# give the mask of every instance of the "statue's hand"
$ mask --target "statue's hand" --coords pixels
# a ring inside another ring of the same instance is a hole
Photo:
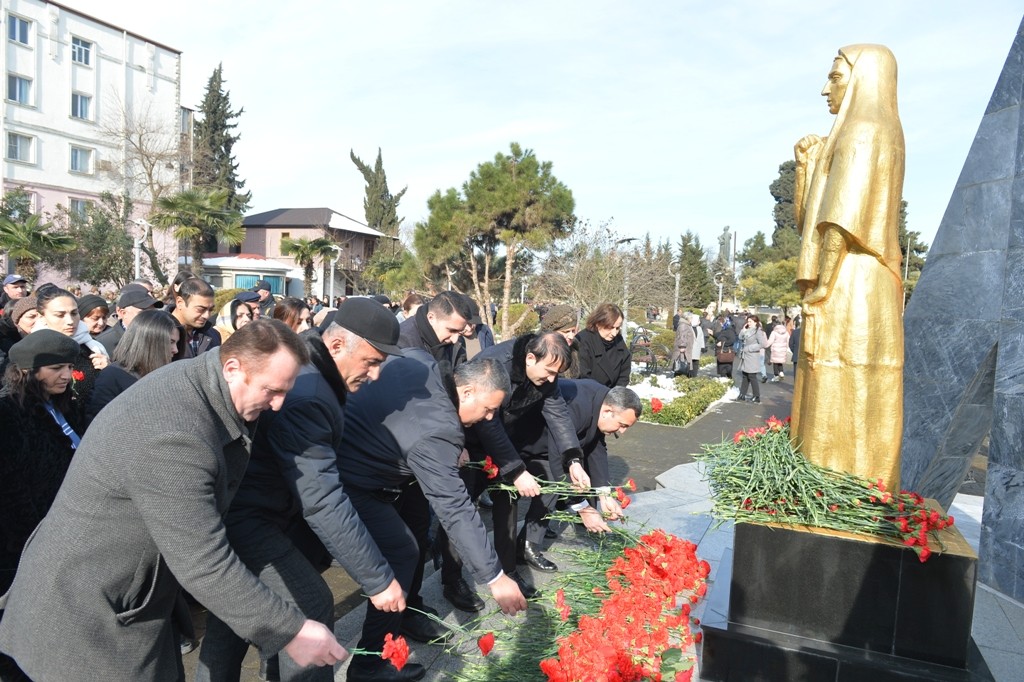
[[[798,164],[806,164],[809,158],[815,155],[818,147],[822,144],[823,140],[821,136],[813,134],[809,134],[800,139],[794,147],[794,152],[796,160]]]
[[[812,290],[805,294],[802,303],[804,306],[813,305],[822,302],[827,298],[828,294],[827,288],[822,285],[816,287]]]

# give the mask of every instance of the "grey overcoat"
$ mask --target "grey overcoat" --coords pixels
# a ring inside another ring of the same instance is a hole
[[[184,680],[177,638],[172,631],[170,618],[179,583],[240,635],[266,651],[277,652],[295,636],[305,620],[301,612],[267,589],[240,561],[228,544],[222,519],[245,471],[250,449],[248,430],[234,408],[220,366],[219,349],[192,360],[173,363],[146,376],[102,410],[86,434],[53,505],[25,549],[0,622],[0,650],[12,656],[33,680]]]

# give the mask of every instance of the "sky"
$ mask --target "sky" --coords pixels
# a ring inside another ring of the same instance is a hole
[[[211,72],[221,63],[233,106],[243,109],[235,151],[241,177],[253,194],[251,213],[287,207],[327,206],[362,221],[364,180],[349,158],[350,149],[371,165],[380,147],[391,191],[409,187],[398,208],[406,233],[428,214],[426,201],[435,190],[461,186],[477,166],[517,142],[553,165],[553,173],[574,192],[577,215],[594,223],[609,221],[617,234],[676,241],[690,229],[714,252],[723,227],[729,225],[743,243],[759,230],[771,234],[773,200],[767,188],[801,136],[828,133],[833,119],[820,92],[838,47],[855,43],[882,43],[894,51],[899,67],[899,107],[908,150],[904,194],[909,206],[909,227],[931,243],[1024,13],[1019,0],[750,1],[660,0],[637,2],[594,0],[520,0],[516,2],[441,0],[258,2],[178,0],[166,4],[121,0],[64,0],[70,6],[182,51],[182,105],[198,108]]]

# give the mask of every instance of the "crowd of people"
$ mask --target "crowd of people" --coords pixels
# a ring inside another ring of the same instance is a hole
[[[264,280],[216,308],[215,290],[203,279],[182,271],[161,301],[148,281],[130,282],[113,301],[44,284],[30,292],[23,277],[7,276],[0,325],[0,507],[5,521],[0,532],[0,680],[183,679],[181,656],[194,638],[186,594],[209,610],[196,673],[198,680],[236,680],[247,648],[257,646],[270,680],[331,680],[331,665],[349,655],[333,636],[334,597],[320,574],[334,561],[342,566],[368,596],[359,650],[380,652],[388,634],[441,643],[449,634],[420,594],[425,562],[435,549],[442,558],[443,595],[454,607],[471,613],[486,608],[479,587],[507,614],[516,614],[538,593],[524,568],[558,571],[543,549],[555,534],[545,519],[559,500],[542,491],[544,481],[569,480],[579,493],[564,502],[588,531],[604,532],[623,512],[611,489],[605,438],[632,427],[643,408],[627,385],[631,360],[621,334],[623,312],[611,302],[598,305],[582,325],[572,307],[558,304],[543,312],[539,329],[495,343],[493,313],[461,293],[409,294],[399,306],[382,296],[323,301],[275,297]],[[417,663],[398,670],[377,656],[359,656],[349,664],[349,680],[416,680],[426,673]],[[491,489],[493,543],[479,514],[490,482],[484,464],[492,461],[499,481],[513,485],[517,494]],[[529,502],[524,528],[516,530],[519,498]]]
[[[758,383],[779,382],[785,378],[785,363],[790,362],[795,375],[801,332],[799,317],[773,315],[767,325],[762,325],[760,315],[744,312],[699,315],[680,310],[673,320],[675,339],[672,357],[674,374],[695,377],[699,369],[701,354],[708,352],[714,352],[717,376],[735,378],[740,387],[736,400],[760,403],[760,388]]]

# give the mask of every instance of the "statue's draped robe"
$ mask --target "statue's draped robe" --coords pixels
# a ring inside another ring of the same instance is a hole
[[[904,173],[905,146],[896,106],[896,64],[889,50],[881,46],[855,45],[839,51],[852,63],[851,79],[831,133],[807,165],[804,197],[796,197],[802,208],[802,246],[796,279],[812,284],[818,281],[821,247],[826,230],[837,227],[845,236],[848,251],[840,263],[834,285],[823,302],[804,305],[803,328],[794,393],[792,428],[796,444],[807,459],[829,468],[855,473],[871,480],[882,479],[890,489],[899,489],[899,457],[902,432],[902,381],[903,349],[901,257],[898,241],[898,219]]]

